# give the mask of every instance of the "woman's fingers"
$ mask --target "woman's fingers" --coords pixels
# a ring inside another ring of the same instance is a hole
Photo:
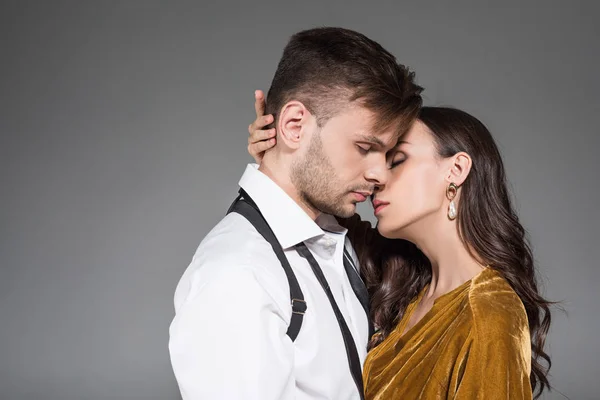
[[[249,153],[255,160],[259,164],[260,164],[264,155],[265,151],[269,149],[275,145],[276,141],[274,138],[270,139],[252,143],[249,144],[247,149]]]
[[[248,139],[248,143],[251,144],[270,139],[275,137],[275,129],[270,129],[266,130],[257,130],[255,131],[250,135]]]
[[[257,119],[250,124],[248,128],[248,131],[251,136],[255,130],[260,130],[274,121],[272,115],[267,115],[265,116],[257,117]]]
[[[262,90],[256,90],[255,93],[255,110],[257,119],[265,114],[265,99],[264,94]]]

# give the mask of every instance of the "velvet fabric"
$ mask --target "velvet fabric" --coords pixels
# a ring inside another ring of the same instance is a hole
[[[366,399],[371,400],[404,399],[507,399],[516,400],[533,398],[530,382],[531,360],[531,348],[527,317],[523,304],[504,278],[496,271],[486,268],[481,273],[452,291],[438,298],[429,312],[416,324],[403,334],[409,320],[427,287],[412,301],[398,325],[385,340],[371,351],[366,360],[363,373]]]

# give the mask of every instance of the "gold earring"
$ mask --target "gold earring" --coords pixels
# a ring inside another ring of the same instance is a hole
[[[452,220],[456,219],[457,215],[457,210],[456,205],[454,201],[454,199],[456,196],[458,189],[458,188],[454,183],[450,183],[446,190],[446,196],[450,201],[449,207],[448,210],[448,217],[451,221]]]

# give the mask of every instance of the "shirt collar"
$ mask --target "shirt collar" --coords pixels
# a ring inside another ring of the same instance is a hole
[[[346,230],[339,225],[333,216],[326,214],[322,214],[317,218],[317,222],[313,221],[309,216],[283,189],[267,176],[258,170],[258,164],[249,164],[239,182],[239,186],[246,191],[257,205],[284,250],[309,239],[324,235],[324,229],[338,233],[346,233]]]

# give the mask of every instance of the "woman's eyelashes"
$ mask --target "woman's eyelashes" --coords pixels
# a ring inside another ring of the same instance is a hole
[[[408,158],[404,155],[396,155],[392,160],[389,166],[390,169],[392,169],[398,166],[404,162]]]

